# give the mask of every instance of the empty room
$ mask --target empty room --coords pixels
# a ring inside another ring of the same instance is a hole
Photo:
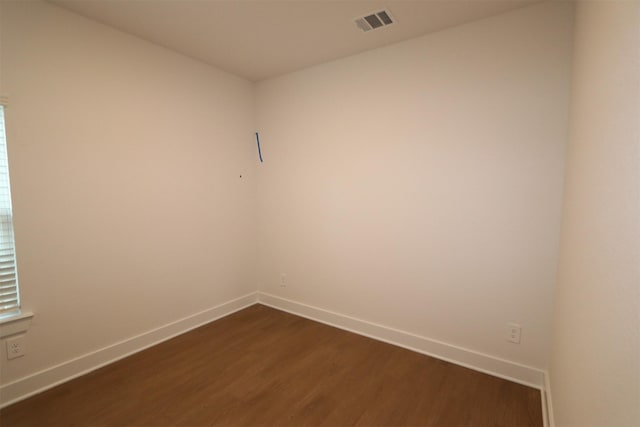
[[[640,425],[640,1],[431,0],[323,0],[0,0],[0,426],[515,426],[636,427]]]

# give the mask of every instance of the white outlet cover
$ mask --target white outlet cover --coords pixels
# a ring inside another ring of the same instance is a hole
[[[24,335],[20,335],[6,340],[7,352],[7,359],[13,359],[24,356],[26,352],[26,348],[25,337]]]
[[[506,338],[506,340],[512,343],[519,344],[520,344],[521,340],[521,329],[522,329],[521,325],[514,323],[507,323]]]

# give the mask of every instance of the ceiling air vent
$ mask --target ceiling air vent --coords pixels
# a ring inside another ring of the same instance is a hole
[[[357,27],[364,32],[383,27],[394,23],[394,20],[388,10],[383,10],[362,17],[356,18],[354,21]]]

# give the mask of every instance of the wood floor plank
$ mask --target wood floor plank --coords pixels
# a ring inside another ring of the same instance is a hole
[[[250,307],[10,406],[0,410],[1,427],[46,426],[326,426],[542,426],[540,391],[260,305]]]

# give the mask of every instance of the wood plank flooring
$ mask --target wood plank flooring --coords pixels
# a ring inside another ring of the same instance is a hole
[[[208,426],[218,425],[249,426],[503,426],[542,426],[540,391],[533,389],[263,306],[255,305],[1,410],[0,423],[2,427],[35,426]]]

